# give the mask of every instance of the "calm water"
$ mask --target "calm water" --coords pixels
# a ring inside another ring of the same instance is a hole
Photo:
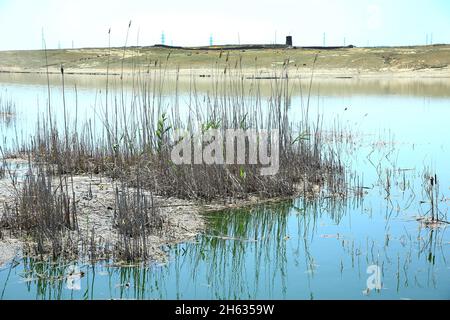
[[[423,184],[424,174],[437,174],[440,185],[439,213],[445,218],[450,204],[450,125],[450,81],[370,80],[338,80],[315,83],[311,103],[312,116],[318,112],[324,116],[324,127],[331,129],[338,123],[351,138],[342,147],[342,156],[347,166],[361,177],[367,192],[363,200],[349,198],[346,202],[339,202],[323,197],[315,202],[305,202],[300,199],[276,205],[218,213],[206,216],[210,227],[193,242],[165,248],[170,258],[167,264],[155,264],[149,267],[112,267],[106,262],[95,265],[66,261],[45,263],[18,259],[0,268],[0,299],[280,299],[450,299],[450,234],[447,227],[432,229],[422,227],[414,218],[429,211]],[[47,102],[47,87],[43,78],[3,75],[0,79],[0,96],[14,100],[18,113],[14,122],[0,124],[3,146],[13,146],[15,137],[31,134],[39,108],[43,112]],[[103,78],[73,78],[68,80],[66,98],[73,113],[76,83],[79,117],[94,118],[102,106]],[[382,290],[366,291],[370,265],[379,267]],[[61,90],[56,79],[52,79],[52,104],[56,114],[61,105]],[[293,94],[291,106],[292,117],[300,115],[299,106],[306,101],[298,94]],[[62,279],[73,268],[84,272],[84,276],[74,284]],[[207,94],[208,86],[204,83],[198,86],[201,94]],[[188,99],[182,85],[180,104]],[[174,99],[169,89],[164,98],[169,103]],[[387,188],[387,176],[391,184]]]

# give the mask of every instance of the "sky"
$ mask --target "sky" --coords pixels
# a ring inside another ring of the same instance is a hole
[[[161,34],[165,34],[165,45],[209,45],[211,36],[214,44],[227,44],[284,43],[286,34],[293,36],[294,45],[301,46],[330,45],[382,46],[427,44],[427,40],[434,43],[450,43],[450,1],[445,0],[242,0],[213,1],[209,0],[56,0],[0,0],[0,50],[42,49],[44,37],[47,48],[98,47],[108,47],[108,31],[111,27],[111,46],[121,46],[125,44],[129,22],[132,22],[128,38],[128,45],[150,45],[161,43]]]

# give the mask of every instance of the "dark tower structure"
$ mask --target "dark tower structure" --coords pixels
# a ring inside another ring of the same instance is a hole
[[[288,46],[292,46],[293,44],[292,40],[292,36],[287,36],[286,39],[286,45]]]

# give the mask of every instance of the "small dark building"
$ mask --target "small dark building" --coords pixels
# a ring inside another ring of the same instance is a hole
[[[287,46],[291,46],[293,45],[292,40],[292,36],[287,36],[286,39],[286,44]]]

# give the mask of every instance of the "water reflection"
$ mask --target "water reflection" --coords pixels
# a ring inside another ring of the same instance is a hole
[[[37,299],[261,299],[320,299],[333,298],[370,299],[431,298],[450,299],[448,235],[445,228],[433,229],[417,228],[416,221],[405,225],[404,221],[394,219],[383,232],[367,233],[363,236],[359,234],[359,226],[383,223],[382,215],[363,217],[353,228],[350,218],[360,209],[347,205],[341,207],[346,209],[340,212],[324,210],[328,205],[309,204],[297,199],[277,205],[263,206],[249,210],[236,210],[208,215],[210,228],[193,243],[182,244],[166,249],[172,260],[167,265],[137,266],[115,266],[106,261],[92,265],[79,262],[38,262],[28,258],[12,263],[0,271],[0,286],[3,290],[2,299],[20,298]],[[367,268],[373,265],[381,268],[382,290],[366,290]],[[76,264],[80,277],[80,290],[69,290],[67,286],[69,273]]]
[[[450,78],[423,78],[419,79],[403,78],[380,78],[326,79],[316,78],[313,83],[312,91],[315,96],[318,92],[322,96],[378,96],[382,95],[397,96],[439,98],[450,98]],[[145,78],[158,80],[159,74],[150,74],[144,73],[131,76],[125,76],[122,83],[119,76],[87,75],[65,75],[65,83],[67,88],[76,87],[81,90],[91,90],[96,91],[105,90],[107,82],[110,88],[121,89],[123,84],[125,90],[137,89],[138,82]],[[164,94],[173,94],[177,91],[182,94],[192,91],[193,81],[198,92],[210,92],[224,87],[220,85],[222,80],[218,77],[206,78],[195,76],[177,76],[165,74],[163,90]],[[61,75],[49,75],[49,82],[46,74],[0,73],[0,87],[42,88],[46,90],[49,83],[52,88],[62,87]],[[247,91],[256,86],[263,97],[271,96],[271,80],[263,80],[247,79],[243,84]],[[291,85],[293,89],[298,89],[302,85],[306,94],[310,79],[308,74],[303,77],[299,75],[292,78]]]
[[[352,184],[365,187],[357,192],[367,193],[364,198],[352,197],[346,202],[337,199],[321,197],[318,201],[297,200],[275,205],[223,212],[208,215],[209,229],[194,242],[165,248],[171,260],[167,265],[137,266],[116,266],[109,260],[92,265],[77,261],[36,261],[31,258],[17,259],[0,269],[0,299],[295,299],[418,299],[450,299],[449,235],[447,227],[429,228],[416,221],[417,216],[427,213],[426,195],[422,194],[423,166],[431,167],[429,174],[437,173],[441,182],[438,207],[445,217],[449,206],[449,149],[447,119],[449,114],[450,82],[446,80],[413,81],[407,80],[347,80],[315,81],[313,92],[318,95],[317,106],[325,110],[323,122],[334,125],[336,116],[355,134],[345,145],[343,161],[354,170],[363,174],[362,180]],[[23,110],[19,126],[6,127],[0,122],[2,134],[17,141],[35,124],[37,109],[46,106],[46,77],[15,75],[0,75],[0,86],[15,100],[18,110]],[[79,113],[92,118],[93,111],[101,109],[106,78],[98,77],[66,77],[67,88],[78,86]],[[368,269],[371,265],[381,268],[381,290],[367,290]],[[51,78],[54,109],[60,100],[59,76]],[[202,96],[208,97],[211,79],[198,79],[198,89]],[[303,98],[294,94],[291,104],[292,112],[297,112]],[[79,275],[79,286],[68,287],[68,277]],[[181,91],[190,86],[190,79],[184,79],[177,89]],[[255,81],[263,95],[266,89],[263,81]],[[69,101],[75,101],[73,93],[66,92]],[[295,87],[303,83],[293,79],[290,84]],[[180,104],[189,98],[180,94]],[[125,88],[132,88],[131,80]]]

